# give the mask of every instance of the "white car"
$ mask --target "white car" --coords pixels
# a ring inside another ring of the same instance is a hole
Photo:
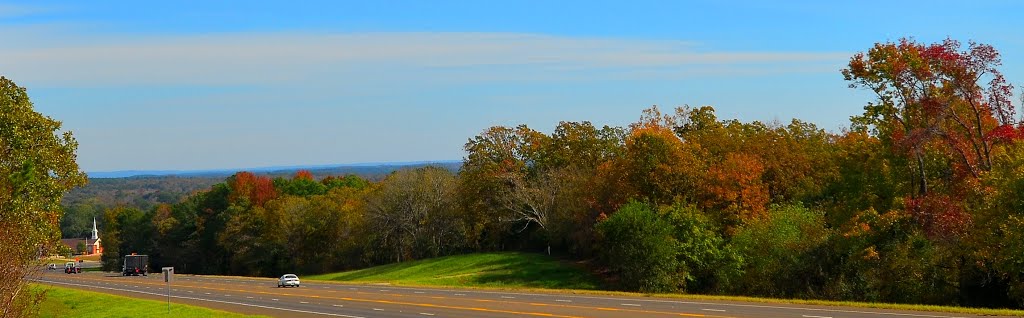
[[[300,281],[295,274],[286,274],[281,276],[279,280],[278,287],[300,287]]]

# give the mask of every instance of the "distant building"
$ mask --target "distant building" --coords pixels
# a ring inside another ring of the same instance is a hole
[[[78,238],[66,239],[62,239],[61,241],[64,245],[68,246],[73,253],[78,254],[79,252],[77,248],[78,244],[82,242],[86,249],[83,251],[83,255],[89,255],[102,254],[103,250],[99,236],[95,218],[94,217],[94,222],[91,237],[79,239]]]

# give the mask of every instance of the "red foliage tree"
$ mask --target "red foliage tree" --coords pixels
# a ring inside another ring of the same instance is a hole
[[[229,201],[233,203],[238,203],[245,198],[253,205],[262,207],[267,202],[277,197],[278,194],[271,179],[265,176],[258,176],[250,172],[238,172],[228,180],[228,185],[231,190],[229,197]]]
[[[971,215],[965,211],[961,205],[948,196],[936,194],[930,194],[924,197],[910,198],[905,199],[905,210],[910,213],[916,223],[920,225],[930,239],[937,240],[949,240],[963,237],[966,233],[971,225],[972,219]]]
[[[293,180],[308,180],[313,181],[314,177],[310,171],[306,170],[300,170],[298,171],[297,171],[293,178]]]
[[[952,170],[964,172],[962,177],[978,178],[981,172],[990,170],[993,144],[1000,139],[988,137],[997,127],[1014,124],[1014,106],[1010,103],[1013,88],[996,67],[1001,65],[1000,55],[992,46],[970,42],[968,50],[961,50],[960,42],[949,39],[935,44],[922,44],[909,39],[902,39],[897,43],[878,43],[866,53],[857,53],[843,73],[851,88],[864,87],[876,93],[879,99],[865,107],[865,114],[854,119],[855,124],[871,127],[879,137],[891,141],[893,151],[909,157],[917,165],[913,182],[918,194],[925,195],[929,188],[924,155],[932,149],[946,154],[954,166]]]

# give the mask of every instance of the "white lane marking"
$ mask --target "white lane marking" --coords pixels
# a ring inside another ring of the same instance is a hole
[[[611,297],[591,296],[561,296],[582,299],[600,300],[617,301],[630,301],[660,303],[717,306],[772,309],[803,311],[828,312],[856,314],[909,317],[940,318],[967,318],[962,316],[937,315],[885,312],[832,309],[791,307],[749,304],[719,303],[692,301],[662,300],[654,299],[628,299]],[[550,294],[525,293],[493,292],[483,291],[471,291],[471,293],[482,294],[505,294],[536,297],[550,297]],[[457,290],[436,288],[434,289],[410,288],[398,288],[405,290],[445,291],[452,292]],[[453,294],[457,296],[465,296],[465,294]]]
[[[279,301],[279,299],[270,299],[273,301]]]
[[[300,301],[301,304],[308,304],[309,302],[304,301]]]
[[[342,305],[331,305],[334,307],[345,307]]]
[[[301,313],[350,318],[367,318],[360,316],[355,316],[340,314],[319,312],[284,308],[251,304],[227,301],[215,300],[171,295],[170,297],[174,298],[228,304],[260,308]],[[130,292],[146,294],[163,297],[168,296],[164,294],[148,292],[106,287],[61,282],[41,280],[34,280],[41,282],[55,284],[59,284],[112,290],[124,292]]]
[[[620,304],[624,306],[630,306],[639,307],[642,305],[638,304],[624,303]]]
[[[720,309],[700,309],[704,311],[723,312],[726,312],[726,310]]]
[[[389,290],[378,290],[381,292],[389,292]]]
[[[650,299],[635,299],[595,296],[561,296],[579,299],[603,300],[614,301],[630,301],[656,303],[681,304],[711,306],[720,306],[750,308],[773,309],[818,312],[827,312],[886,316],[913,317],[936,318],[966,318],[962,316],[918,314],[906,313],[896,313],[872,311],[835,309],[815,308],[809,308],[778,306],[751,304],[719,303],[692,301],[666,300]],[[470,291],[470,293],[481,294],[503,294],[525,296],[551,297],[551,294],[524,293],[494,292],[480,291]],[[431,292],[453,292],[458,290],[435,288],[428,289],[418,288],[396,288],[402,290],[423,290]],[[465,296],[465,294],[454,294],[457,296]],[[356,288],[348,288],[352,291]]]
[[[559,302],[564,302],[571,303],[572,301],[573,300],[557,299],[554,301]]]
[[[416,294],[423,294],[426,292],[418,291],[413,292]]]
[[[230,297],[233,295],[227,294],[223,295],[226,297]]]
[[[807,315],[802,315],[802,317],[809,318],[833,318],[831,317],[821,316]]]
[[[433,316],[436,314],[428,313],[418,313],[421,315],[429,316]]]
[[[255,297],[249,296],[245,298],[249,299],[253,299]]]
[[[375,311],[383,311],[383,309],[375,308],[371,308]]]
[[[501,298],[508,299],[513,299],[516,297],[506,296],[501,296]]]
[[[211,295],[211,293],[207,292],[203,293],[206,295]]]

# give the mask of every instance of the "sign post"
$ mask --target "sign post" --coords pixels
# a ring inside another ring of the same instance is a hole
[[[170,284],[173,279],[174,269],[173,267],[163,267],[162,270],[165,282],[167,286],[167,301],[168,315],[170,312]]]

